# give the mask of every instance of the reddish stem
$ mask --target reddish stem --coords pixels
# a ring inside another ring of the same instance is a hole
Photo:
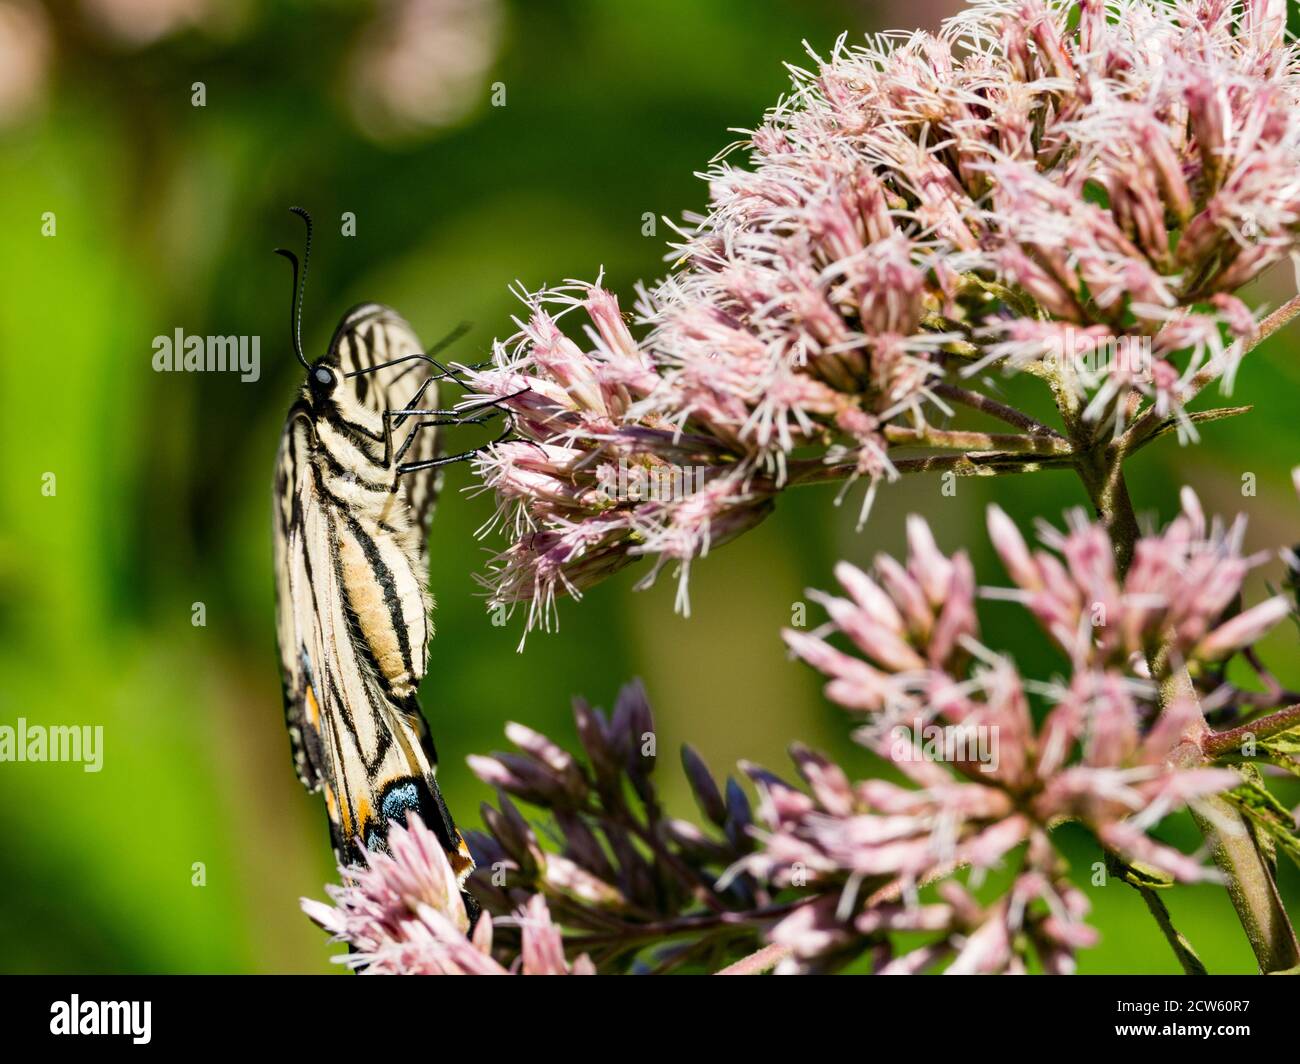
[[[1300,726],[1300,703],[1238,727],[1205,737],[1201,742],[1202,749],[1209,758],[1218,757],[1236,750],[1248,736],[1257,740],[1273,736]]]
[[[791,952],[790,947],[776,944],[770,944],[715,973],[719,975],[757,975],[765,973],[773,968]]]

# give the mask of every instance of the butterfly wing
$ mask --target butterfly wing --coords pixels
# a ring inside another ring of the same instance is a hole
[[[331,342],[329,352],[344,373],[371,370],[351,379],[359,401],[381,415],[385,409],[408,409],[421,386],[435,372],[431,362],[416,358],[379,369],[374,368],[423,352],[423,346],[407,322],[391,308],[375,303],[363,303],[346,312]],[[422,553],[427,557],[428,532],[443,477],[440,469],[426,469],[402,476],[402,488],[414,527],[418,528]],[[421,429],[403,460],[410,463],[436,458],[441,438],[435,427]],[[430,383],[417,404],[422,409],[437,408],[438,384]]]
[[[277,456],[275,486],[274,563],[276,578],[277,638],[280,652],[282,688],[286,719],[296,773],[309,792],[318,792],[329,775],[325,764],[317,683],[307,645],[316,643],[315,596],[307,550],[306,527],[307,513],[313,502],[306,480],[309,475],[309,449],[310,423],[297,404],[284,427]]]
[[[324,790],[334,848],[341,859],[359,860],[361,846],[381,849],[389,820],[405,823],[407,811],[415,811],[440,838],[456,872],[466,875],[472,863],[442,799],[435,779],[436,755],[414,693],[397,697],[376,668],[375,635],[358,607],[359,587],[382,584],[386,576],[353,560],[345,576],[344,540],[355,540],[357,521],[327,488],[315,451],[320,441],[305,397],[292,407],[279,447],[276,478],[275,555],[277,590],[277,621],[286,719],[298,776],[310,791]]]

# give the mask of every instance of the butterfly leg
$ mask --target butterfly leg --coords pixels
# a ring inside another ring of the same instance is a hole
[[[482,410],[493,409],[502,413],[509,413],[500,405],[531,390],[526,387],[514,393],[450,409],[432,408],[421,408],[416,405],[434,379],[430,378],[422,384],[405,408],[388,410],[385,415],[399,418],[394,426],[398,428],[408,416],[425,415],[438,415],[449,419],[448,424],[480,424],[485,418],[469,418],[464,415]]]
[[[385,451],[382,463],[385,469],[396,464],[398,475],[434,468],[466,459],[485,449],[481,447],[449,456],[403,464],[402,460],[420,431],[424,428],[483,424],[497,413],[505,414],[509,422],[502,434],[488,446],[503,442],[515,428],[511,411],[500,405],[531,390],[526,387],[514,393],[469,404],[456,409],[422,408],[412,405],[397,409],[386,410],[383,415]],[[395,452],[393,433],[409,417],[419,418]],[[435,378],[431,378],[423,382],[411,399],[411,404],[417,404]],[[466,416],[490,410],[480,416]]]
[[[408,404],[408,408],[412,408],[417,407],[425,393],[433,382],[434,378],[427,378],[418,388]],[[408,415],[414,412],[412,409],[394,411],[393,413],[400,415],[394,427],[400,427]]]
[[[489,417],[471,419],[453,418],[434,419],[418,422],[411,430],[399,448],[394,460],[400,463],[421,429],[433,427],[483,424],[488,421]]]
[[[453,455],[423,461],[400,464],[397,467],[398,476],[426,469],[435,468],[465,460],[474,457],[486,449],[505,441],[513,430],[515,425],[509,424],[499,437],[487,444]]]
[[[485,423],[497,413],[510,414],[501,404],[527,392],[527,387],[518,392],[453,409],[419,408],[413,405],[405,408],[385,411],[386,439],[391,437],[391,430],[400,426],[407,417],[437,415],[431,419],[419,421],[411,430],[392,459],[391,442],[386,443],[384,464],[386,468],[392,460],[400,463],[420,429],[428,427],[474,425]],[[431,382],[427,379],[412,398],[412,404],[417,403]],[[493,411],[476,417],[466,415],[489,410]],[[396,422],[388,420],[395,417]]]
[[[400,470],[400,463],[422,429],[446,426],[476,425],[486,423],[493,415],[471,418],[461,416],[459,411],[428,409],[386,410],[384,417],[384,428],[385,451],[382,464],[386,469],[398,462],[400,472],[414,470]],[[393,431],[405,417],[431,414],[450,415],[418,421],[411,429],[394,453]],[[419,468],[433,468],[426,465]],[[394,417],[398,418],[397,422],[392,421]]]

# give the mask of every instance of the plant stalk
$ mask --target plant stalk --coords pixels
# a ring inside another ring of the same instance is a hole
[[[1281,971],[1300,965],[1300,946],[1279,896],[1268,863],[1256,845],[1250,828],[1240,811],[1221,796],[1204,800],[1201,811],[1192,810],[1200,831],[1212,845],[1215,863],[1225,877],[1227,890],[1263,974]],[[1077,467],[1088,495],[1110,536],[1121,581],[1131,561],[1139,530],[1122,469],[1124,448],[1109,448],[1092,438],[1088,427],[1075,420],[1070,434],[1079,456]],[[1152,675],[1159,680],[1161,703],[1165,710],[1190,698],[1200,704],[1186,667],[1162,651],[1151,661]],[[1177,752],[1189,765],[1206,763],[1202,747],[1210,730],[1201,715]],[[1171,924],[1158,920],[1176,954],[1183,960],[1182,937],[1170,937]]]
[[[769,944],[744,958],[718,971],[716,975],[757,975],[767,973],[791,953],[790,947],[776,944]]]
[[[1202,748],[1208,757],[1217,757],[1237,750],[1246,738],[1264,739],[1300,727],[1300,705],[1293,705],[1277,712],[1232,729],[1214,734],[1202,741]]]

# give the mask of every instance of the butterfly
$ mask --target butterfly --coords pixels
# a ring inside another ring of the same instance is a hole
[[[482,422],[488,415],[436,408],[437,382],[456,377],[432,356],[460,336],[464,327],[427,352],[409,325],[391,308],[370,302],[345,313],[323,357],[308,364],[301,345],[301,309],[313,225],[306,210],[292,208],[307,224],[302,270],[294,253],[276,248],[294,267],[290,329],[295,352],[308,373],[286,420],[276,460],[274,525],[277,619],[285,713],[297,775],[310,792],[323,791],[334,849],[340,861],[359,861],[362,849],[385,850],[388,823],[404,824],[412,811],[436,834],[462,884],[474,865],[436,781],[437,754],[415,693],[427,670],[431,599],[427,585],[427,536],[443,466],[474,454],[439,455],[439,426]]]

